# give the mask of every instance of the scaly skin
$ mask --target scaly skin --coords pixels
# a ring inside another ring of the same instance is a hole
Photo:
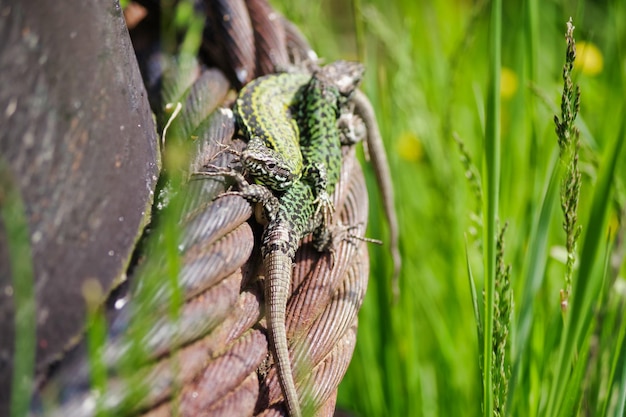
[[[292,274],[292,264],[301,239],[313,232],[316,250],[328,250],[332,242],[333,231],[331,195],[340,176],[342,142],[352,144],[364,138],[367,125],[369,147],[376,152],[384,151],[372,111],[362,104],[363,98],[357,94],[356,106],[362,118],[352,116],[349,100],[355,91],[363,72],[363,66],[354,63],[336,62],[317,70],[314,75],[287,73],[262,77],[245,86],[238,98],[236,108],[240,125],[250,140],[247,148],[242,154],[243,165],[257,184],[248,184],[241,174],[226,170],[207,175],[226,175],[234,177],[238,184],[239,194],[253,202],[262,204],[267,222],[262,239],[262,254],[265,271],[266,312],[269,337],[276,363],[278,376],[289,413],[293,417],[301,416],[300,403],[293,376],[286,335],[285,316]],[[393,244],[397,239],[397,227],[392,227]],[[376,161],[386,162],[384,155]],[[386,210],[391,221],[396,219]],[[282,192],[278,198],[272,191]],[[391,202],[384,208],[393,207]]]
[[[310,185],[300,179],[291,186],[279,200],[279,209],[274,220],[270,222],[263,233],[261,249],[265,271],[265,290],[266,314],[269,337],[275,359],[279,380],[290,416],[295,417],[301,416],[300,404],[294,380],[288,348],[285,323],[286,317],[286,307],[290,292],[293,261],[301,239],[321,226],[321,216],[316,214],[313,192]]]
[[[248,184],[240,174],[233,174],[239,185],[240,194],[249,200],[263,204],[268,222],[263,234],[261,247],[266,279],[266,312],[270,342],[274,353],[279,381],[283,392],[289,413],[293,417],[301,416],[300,403],[293,376],[286,335],[285,315],[292,274],[292,264],[301,239],[313,232],[317,250],[328,250],[332,240],[332,205],[330,197],[339,178],[342,159],[340,134],[337,124],[340,110],[357,87],[364,69],[360,64],[339,61],[321,68],[312,76],[299,73],[287,73],[262,77],[248,84],[241,92],[236,104],[236,112],[243,130],[250,139],[247,149],[242,153],[242,164],[257,184]],[[278,198],[270,190],[283,192]]]
[[[278,213],[265,229],[262,241],[262,249],[266,278],[266,295],[268,330],[276,361],[279,379],[290,415],[294,417],[301,415],[300,403],[295,385],[288,348],[285,325],[285,314],[292,274],[292,263],[302,238],[313,231],[318,251],[328,249],[332,240],[331,221],[326,210],[320,210],[320,205],[330,204],[330,197],[339,178],[342,158],[340,135],[337,125],[339,107],[343,101],[357,86],[362,74],[362,65],[344,62],[338,62],[324,67],[314,74],[303,90],[298,115],[301,135],[300,144],[305,166],[303,177],[297,181],[280,197]],[[348,81],[349,85],[336,84]]]
[[[329,229],[332,222],[332,215],[333,207],[330,197],[340,176],[341,158],[341,136],[337,124],[337,120],[340,116],[340,109],[345,106],[361,80],[365,68],[359,63],[343,61],[336,61],[316,71],[310,81],[303,89],[298,113],[300,130],[300,144],[305,166],[303,175],[306,181],[312,184],[318,205],[316,210],[322,212],[322,226],[317,230],[315,235],[316,247],[320,250],[326,249],[329,243]]]
[[[277,199],[267,187],[257,184],[249,184],[241,174],[229,169],[214,167],[215,171],[201,174],[209,176],[230,176],[236,181],[239,191],[224,193],[240,195],[253,203],[260,203],[265,211],[264,219],[269,220],[262,237],[261,249],[265,272],[265,296],[267,324],[270,342],[274,356],[279,380],[290,416],[301,417],[301,410],[293,376],[287,343],[285,322],[286,316],[286,305],[289,298],[293,260],[302,238],[322,227],[322,216],[316,209],[317,205],[311,185],[302,179],[298,180]]]
[[[299,97],[299,89],[307,83],[311,76],[301,73],[285,73],[260,77],[247,84],[239,93],[234,109],[239,123],[244,133],[249,139],[248,147],[243,151],[241,160],[244,167],[257,183],[267,186],[275,191],[281,191],[286,189],[301,176],[303,165],[300,150],[298,129],[292,110]]]

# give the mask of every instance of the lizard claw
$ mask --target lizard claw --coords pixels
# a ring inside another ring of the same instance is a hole
[[[364,140],[367,134],[367,128],[362,118],[350,111],[342,111],[337,123],[340,134],[340,138],[342,145],[353,145]]]
[[[209,170],[207,171],[201,171],[195,172],[191,174],[192,178],[195,177],[219,177],[230,178],[234,180],[240,190],[250,185],[241,173],[231,168],[229,168],[208,164],[204,166]]]
[[[329,228],[333,221],[333,217],[335,210],[333,202],[328,193],[324,191],[313,201],[316,206],[315,216],[318,216],[321,211],[322,219],[322,227]]]
[[[237,156],[235,157],[240,157],[242,152],[235,149],[231,146],[227,144],[225,144],[216,140],[211,141],[221,149],[214,155],[210,158],[211,161],[215,160],[217,157],[224,153],[228,153]]]
[[[236,154],[240,154],[240,152],[236,150],[230,145],[219,141],[215,139],[213,139],[213,141],[217,146],[221,148],[225,151],[230,152]]]
[[[381,245],[384,243],[381,240],[372,238],[365,237],[358,233],[358,230],[355,232],[353,232],[355,229],[360,229],[363,225],[362,223],[351,225],[346,225],[339,223],[333,230],[333,240],[339,241],[339,242],[347,240],[354,240]]]
[[[355,240],[382,245],[380,240],[365,237],[359,234],[358,229],[355,233],[353,230],[362,228],[363,224],[347,225],[340,223],[331,227],[321,227],[314,233],[314,246],[316,250],[326,252],[330,255],[330,264],[331,270],[334,266],[336,261],[336,248],[338,244],[344,241],[350,241]]]
[[[333,245],[329,248],[328,252],[330,255],[330,269],[332,270],[334,268],[336,260],[336,251],[334,247],[334,245]]]

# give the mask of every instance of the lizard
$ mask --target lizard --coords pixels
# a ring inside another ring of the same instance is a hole
[[[261,248],[267,283],[265,287],[266,295],[268,327],[278,370],[279,380],[289,413],[293,417],[300,416],[301,412],[287,345],[285,322],[285,313],[291,280],[292,266],[300,241],[307,235],[313,232],[315,247],[318,251],[332,250],[333,227],[330,215],[332,204],[330,198],[339,179],[342,159],[340,132],[337,125],[340,109],[349,98],[360,82],[363,71],[361,64],[338,61],[316,71],[303,89],[297,115],[300,132],[300,147],[304,162],[303,178],[294,184],[280,199],[278,212],[274,221],[270,222],[264,231]]]
[[[234,110],[238,123],[248,140],[248,146],[242,153],[240,158],[244,168],[257,183],[267,186],[274,191],[283,191],[292,185],[302,175],[303,163],[299,143],[299,135],[294,112],[300,89],[310,80],[310,75],[303,73],[283,73],[263,76],[255,79],[242,88],[236,100]]]
[[[272,191],[283,191],[302,175],[316,179],[317,200],[325,206],[329,205],[329,193],[325,190],[327,182],[324,164],[320,161],[313,162],[311,157],[315,155],[314,151],[306,151],[314,148],[301,140],[308,135],[299,135],[299,127],[296,121],[296,112],[302,112],[302,107],[296,105],[305,101],[303,95],[311,76],[305,72],[291,71],[259,77],[244,86],[240,92],[236,101],[234,111],[239,125],[248,139],[248,146],[241,154],[242,165],[256,183],[268,186]],[[337,61],[324,67],[323,71],[316,71],[319,75],[324,74],[325,82],[336,85],[341,96],[339,105],[343,106],[357,85],[351,85],[351,80],[362,78],[363,66],[349,63],[345,61]],[[345,140],[342,132],[342,144],[352,144],[359,140],[351,138]]]
[[[230,193],[240,195],[254,203],[260,203],[264,210],[267,223],[262,236],[261,251],[265,273],[265,298],[269,337],[277,368],[278,377],[289,414],[293,417],[301,416],[300,403],[293,376],[286,338],[285,313],[290,287],[293,261],[301,240],[313,232],[315,248],[320,251],[331,249],[333,236],[331,195],[339,178],[342,158],[340,133],[337,122],[341,108],[353,93],[361,79],[363,68],[360,64],[339,61],[316,70],[313,75],[290,73],[269,76],[241,92],[236,107],[242,128],[254,142],[249,152],[241,154],[242,165],[256,183],[250,185],[241,173],[228,170],[205,174],[212,175],[226,175],[234,178],[239,191]],[[273,178],[276,166],[287,160],[289,156],[280,152],[293,147],[294,139],[303,160],[300,176]],[[257,108],[258,103],[266,104],[271,97],[262,100],[252,96],[256,94],[281,91],[283,96],[274,98],[281,106]],[[273,119],[264,112],[269,109],[277,119]],[[272,81],[284,83],[282,87],[271,85]],[[263,143],[268,143],[267,150],[262,147]]]
[[[397,215],[395,208],[394,192],[391,179],[391,174],[385,150],[373,107],[365,94],[357,89],[351,101],[340,118],[340,122],[343,137],[349,140],[353,144],[363,140],[366,159],[372,163],[389,229],[389,249],[393,263],[393,273],[391,277],[393,301],[397,302],[399,295],[399,277],[401,269],[401,256],[399,248],[399,231]],[[317,61],[317,55],[304,36],[294,24],[283,18],[282,22],[285,28],[288,41],[288,49],[293,61],[306,63]]]
[[[339,178],[341,159],[334,156],[341,155],[341,144],[353,144],[355,138],[347,137],[338,127],[338,121],[361,80],[364,72],[364,67],[358,63],[343,61],[336,61],[314,72],[312,79],[303,89],[298,113],[299,125],[301,130],[300,141],[300,146],[305,166],[303,175],[307,181],[311,182],[314,188],[317,205],[316,211],[322,211],[322,227],[317,231],[327,231],[332,223],[332,213],[333,209],[330,197]],[[316,235],[316,247],[323,248],[327,239]]]

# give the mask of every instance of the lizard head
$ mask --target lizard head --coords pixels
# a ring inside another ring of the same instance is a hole
[[[339,94],[345,98],[349,98],[357,88],[363,76],[365,69],[362,63],[345,61],[339,60],[326,65],[320,69],[315,74],[317,78],[327,83],[336,87]]]
[[[298,176],[292,172],[290,166],[281,154],[274,150],[266,146],[260,138],[256,137],[250,140],[247,147],[242,153],[241,158],[242,164],[247,174],[251,176],[258,184],[269,186],[273,190],[281,191],[291,186]]]

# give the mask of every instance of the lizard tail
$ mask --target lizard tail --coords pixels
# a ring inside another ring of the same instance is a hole
[[[292,258],[288,255],[279,251],[272,251],[265,258],[266,283],[265,287],[266,313],[270,342],[273,347],[274,356],[277,368],[279,380],[290,416],[295,417],[301,417],[301,413],[299,400],[295,385],[287,343],[285,320],[286,316],[286,306],[289,295],[292,267]]]
[[[402,261],[399,246],[399,230],[396,210],[394,204],[394,193],[391,174],[385,150],[373,107],[363,92],[356,90],[354,98],[355,108],[355,112],[361,116],[367,127],[367,145],[369,149],[369,153],[376,173],[376,177],[383,202],[383,206],[389,226],[390,251],[392,256],[393,264],[394,268],[392,278],[392,290],[394,304],[398,299],[400,294],[399,279]]]

